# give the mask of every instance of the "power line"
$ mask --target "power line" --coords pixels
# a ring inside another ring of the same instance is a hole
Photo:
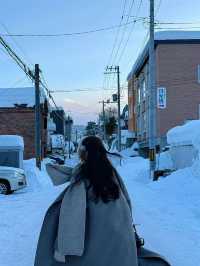
[[[50,91],[50,93],[66,93],[81,92],[97,92],[102,91],[102,88],[92,89],[94,88],[84,88],[86,89],[82,89],[68,90],[58,90]],[[114,88],[110,88],[106,89],[106,91],[112,91],[116,89]]]
[[[33,81],[35,77],[34,78],[34,74],[33,72],[19,57],[10,47],[4,40],[0,35],[0,44],[4,47],[6,51],[10,56],[16,63],[24,72],[29,78]]]
[[[125,32],[125,28],[122,32],[121,40],[119,40],[119,44],[118,41],[119,37],[120,29],[118,29],[116,37],[114,43],[110,58],[107,65],[114,65],[115,60],[118,54],[122,44],[124,38]],[[128,15],[126,20],[126,24],[128,23],[131,15],[131,13],[135,0],[132,0],[129,10]],[[120,23],[122,23],[122,21],[125,15],[125,11],[126,1],[125,1]],[[111,83],[111,87],[114,82],[115,75],[114,77],[114,74]],[[111,76],[110,74],[107,81],[110,82]],[[134,21],[134,25],[136,21],[136,19],[135,18]],[[114,53],[115,47],[116,48],[115,55]],[[118,47],[117,48],[117,43],[118,43]],[[114,58],[113,56],[114,54]]]
[[[13,36],[9,36],[21,52],[23,54],[25,59],[33,66],[33,64],[29,58],[24,50],[14,38]],[[8,29],[8,28],[4,23],[0,22],[0,23],[2,27],[7,33],[7,34],[12,35]]]
[[[31,80],[31,81],[35,81],[35,75],[34,71],[29,68],[21,59],[10,47],[4,40],[0,35],[0,44],[4,47],[6,51],[15,62]],[[43,83],[40,79],[39,82],[39,84],[46,90],[47,94],[52,101],[56,108],[59,109],[54,100],[51,94],[49,89],[48,88],[47,84],[43,77],[44,82]]]
[[[112,49],[108,60],[107,65],[110,65],[112,60],[113,56],[118,40],[121,27],[118,27],[114,41]],[[127,0],[124,0],[123,4],[122,13],[120,21],[120,24],[118,25],[121,25],[123,21],[125,13],[126,8]],[[102,85],[103,89],[105,86],[106,80],[109,88],[109,84],[111,76],[105,75],[104,74],[103,83],[103,87]],[[104,98],[104,94],[102,91],[102,98]]]
[[[135,25],[136,21],[133,25],[133,27],[129,33],[128,37],[124,46],[122,49],[121,53],[118,59],[118,63],[117,63],[118,65],[120,61],[123,56],[126,49],[131,36],[135,27]],[[137,17],[140,11],[142,5],[142,1],[144,0],[140,0],[140,2],[138,8],[136,17]]]
[[[125,36],[126,31],[126,27],[125,27],[122,33],[121,39],[118,46],[117,51],[115,53],[114,58],[112,64],[113,66],[115,63],[115,61],[117,57],[122,44]],[[126,20],[126,24],[128,25],[131,14],[135,1],[136,0],[132,0],[129,10],[128,15]],[[135,19],[133,23],[137,22],[136,21]]]
[[[112,60],[113,54],[116,47],[119,35],[120,29],[120,27],[118,27],[116,35],[114,41],[113,47],[110,55],[109,58],[107,65],[110,65],[110,63]],[[121,27],[122,21],[123,21],[126,7],[127,0],[124,0],[123,9],[120,21],[120,24],[119,24]]]
[[[83,35],[90,34],[103,31],[107,31],[112,30],[116,28],[122,27],[126,27],[126,26],[131,24],[134,23],[135,19],[134,21],[130,21],[126,23],[120,25],[116,25],[102,28],[100,28],[92,30],[85,31],[79,32],[66,33],[62,33],[44,34],[10,34],[0,33],[0,36],[5,37],[9,36],[12,37],[61,37],[70,36]]]

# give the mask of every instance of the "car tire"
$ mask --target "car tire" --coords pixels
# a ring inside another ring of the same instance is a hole
[[[7,182],[3,180],[4,181],[0,181],[0,194],[7,195],[11,194],[10,184]]]

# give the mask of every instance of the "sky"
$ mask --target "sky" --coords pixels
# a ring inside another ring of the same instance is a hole
[[[140,22],[111,30],[82,35],[58,37],[3,37],[7,42],[27,65],[33,68],[35,63],[39,63],[43,74],[50,90],[56,91],[63,90],[71,91],[66,93],[53,93],[58,106],[63,106],[66,112],[72,115],[75,124],[81,124],[85,125],[88,121],[97,119],[98,114],[103,106],[98,102],[109,99],[116,90],[117,81],[115,75],[104,75],[106,65],[120,65],[120,78],[122,90],[122,108],[127,102],[127,89],[126,78],[133,65],[147,38],[148,24]],[[14,34],[46,34],[79,32],[119,25],[121,20],[123,24],[134,19],[127,15],[134,16],[147,17],[149,12],[149,0],[108,0],[95,1],[89,0],[79,0],[75,1],[67,0],[59,0],[55,1],[49,0],[28,0],[30,1],[20,0],[16,1],[10,0],[1,2],[0,17],[0,34],[8,32]],[[199,13],[200,7],[200,0],[194,0],[189,1],[179,0],[155,0],[156,20],[167,22],[194,22],[197,24],[190,26],[200,26],[200,17]],[[0,46],[0,87],[14,87],[31,86],[32,84],[13,60],[6,54],[4,49]],[[84,92],[76,91],[87,87],[90,90]],[[123,11],[125,9],[123,20],[121,19]],[[140,11],[138,8],[141,1]]]

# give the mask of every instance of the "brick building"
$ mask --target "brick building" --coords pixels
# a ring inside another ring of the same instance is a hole
[[[157,96],[157,145],[162,146],[166,145],[166,134],[169,129],[177,125],[183,124],[188,120],[199,119],[200,113],[200,32],[182,31],[163,31],[155,33],[156,76]],[[149,97],[148,80],[149,76],[148,72],[148,45],[148,41],[145,47],[135,63],[127,78],[128,82],[129,125],[129,130],[136,132],[141,148],[148,150],[149,124]]]
[[[33,87],[29,87],[25,88],[0,88],[0,135],[19,135],[24,138],[25,150],[24,156],[26,160],[27,159],[35,157],[35,107],[34,109],[35,101],[35,91]],[[44,157],[46,153],[47,147],[47,126],[48,106],[47,99],[43,96],[41,96],[41,130],[42,156]]]

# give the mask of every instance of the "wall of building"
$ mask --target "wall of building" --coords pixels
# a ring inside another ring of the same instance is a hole
[[[198,65],[200,65],[200,44],[196,43],[172,43],[158,45],[156,49],[156,69],[157,87],[162,87],[166,88],[167,95],[166,100],[167,105],[165,109],[157,109],[157,130],[159,139],[158,142],[163,141],[164,144],[166,140],[166,134],[169,129],[175,126],[183,124],[186,120],[199,119],[200,111],[200,85],[198,82]],[[129,95],[129,110],[136,110],[135,116],[133,115],[135,119],[134,124],[136,127],[135,129],[137,133],[139,141],[143,142],[145,147],[148,142],[148,121],[149,113],[148,90],[144,98],[142,91],[142,80],[146,78],[146,86],[148,89],[148,60],[133,81],[133,77],[129,82],[129,87],[134,89],[134,102]],[[133,129],[133,121],[131,116],[129,122],[129,128]],[[144,119],[145,115],[146,125],[146,134],[144,128]],[[140,88],[140,105],[138,101],[139,92],[138,88]],[[135,86],[131,85],[135,82]],[[200,72],[199,77],[200,79]]]
[[[136,120],[134,110],[135,101],[134,88],[134,80],[133,78],[128,81],[128,111],[129,115],[128,124],[128,130],[134,132],[136,131]]]
[[[180,44],[159,44],[157,48],[157,87],[166,87],[167,97],[167,104],[166,109],[158,109],[158,130],[159,136],[165,135],[168,130],[174,126],[182,124],[187,120],[195,119],[199,119],[200,91],[200,85],[198,82],[198,64],[200,64],[200,44]]]
[[[64,110],[60,109],[62,110],[54,110],[51,112],[51,116],[53,119],[53,121],[56,125],[56,134],[60,134],[64,136],[65,134],[65,114]]]
[[[34,158],[35,156],[35,116],[34,109],[30,108],[0,108],[0,135],[19,135],[23,137],[25,146],[24,157],[25,159]],[[42,156],[45,156],[47,144],[47,131],[45,128],[45,121],[43,115],[41,120],[42,136],[42,143],[43,145]]]

